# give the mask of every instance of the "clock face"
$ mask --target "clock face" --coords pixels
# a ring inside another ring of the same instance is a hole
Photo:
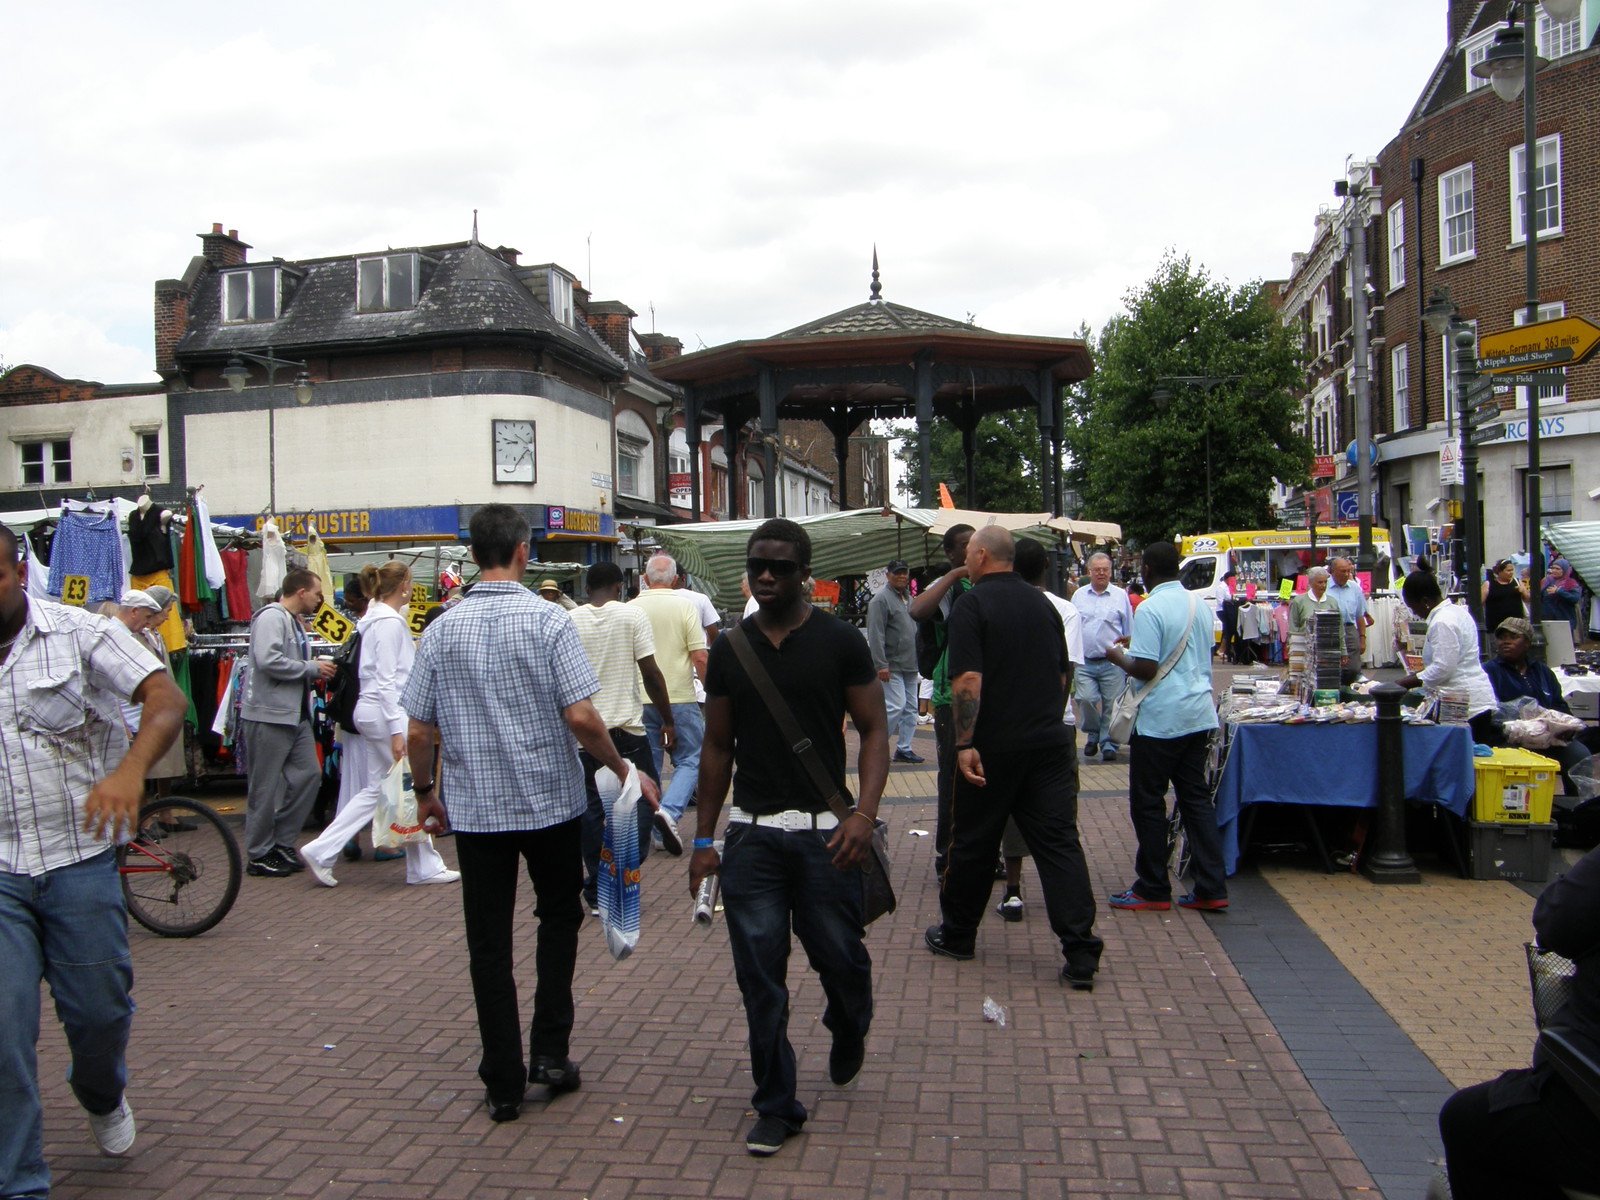
[[[495,420],[493,426],[494,482],[535,483],[535,427],[533,422],[516,420]]]

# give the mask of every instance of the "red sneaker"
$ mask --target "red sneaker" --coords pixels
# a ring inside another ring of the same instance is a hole
[[[1109,901],[1112,907],[1127,910],[1169,911],[1171,907],[1171,900],[1147,900],[1130,889],[1124,892],[1110,896]]]
[[[1181,908],[1202,911],[1220,911],[1229,908],[1229,902],[1226,898],[1212,899],[1198,898],[1193,892],[1180,898],[1177,902]]]

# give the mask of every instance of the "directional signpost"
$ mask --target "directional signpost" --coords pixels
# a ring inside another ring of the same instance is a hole
[[[1600,345],[1600,327],[1582,317],[1568,316],[1521,326],[1481,338],[1478,370],[1497,374],[1522,372],[1528,369],[1561,365],[1576,365],[1587,360]]]
[[[1463,423],[1467,430],[1470,444],[1476,446],[1499,439],[1506,432],[1506,425],[1500,419],[1502,410],[1494,393],[1494,379],[1490,376],[1477,376],[1467,385],[1464,393]]]

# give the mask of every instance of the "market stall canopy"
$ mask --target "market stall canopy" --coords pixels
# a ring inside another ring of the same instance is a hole
[[[943,531],[962,522],[978,528],[993,523],[1052,546],[1069,541],[1089,543],[1121,538],[1116,525],[1076,522],[1042,513],[1004,514],[935,508],[911,509],[892,507],[852,510],[795,519],[813,539],[812,572],[817,579],[829,580],[847,576],[864,576],[899,557],[916,567],[933,567],[945,561],[939,545]],[[638,527],[636,536],[650,536],[717,600],[730,605],[740,596],[740,578],[743,572],[748,538],[765,519]]]
[[[1569,562],[1584,584],[1593,591],[1600,587],[1600,521],[1583,521],[1554,524],[1545,526],[1545,536]]]

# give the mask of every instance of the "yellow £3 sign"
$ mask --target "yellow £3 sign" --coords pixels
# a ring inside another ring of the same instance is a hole
[[[317,611],[311,622],[313,628],[330,642],[342,644],[349,639],[355,628],[354,623],[347,617],[325,603]]]
[[[62,602],[67,605],[82,607],[86,604],[89,592],[90,582],[89,577],[81,575],[69,575],[64,578],[62,593]]]

